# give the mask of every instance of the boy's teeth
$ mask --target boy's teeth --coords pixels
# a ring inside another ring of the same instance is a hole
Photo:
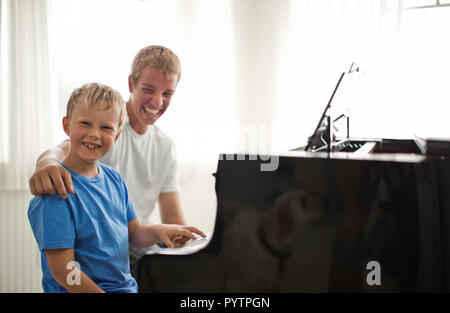
[[[145,107],[144,108],[145,111],[154,115],[155,115],[160,111],[158,110],[152,110]]]
[[[97,148],[98,146],[97,145],[93,145],[85,143],[85,147],[86,146],[91,149]]]

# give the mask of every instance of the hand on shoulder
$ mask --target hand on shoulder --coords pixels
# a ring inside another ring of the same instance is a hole
[[[29,181],[30,189],[31,193],[35,196],[40,197],[46,194],[54,195],[56,194],[60,194],[62,198],[67,199],[67,191],[73,194],[75,193],[73,188],[71,176],[69,172],[62,166],[57,162],[53,160],[44,160],[39,163],[38,164],[36,169]]]

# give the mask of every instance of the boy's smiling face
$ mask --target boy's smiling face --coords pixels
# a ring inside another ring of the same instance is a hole
[[[129,78],[130,104],[127,108],[130,120],[130,123],[137,125],[140,128],[144,128],[148,125],[154,124],[159,117],[167,110],[177,86],[177,75],[172,75],[168,78],[159,70],[149,65],[144,68],[136,84],[133,84],[131,77]]]
[[[70,137],[71,147],[68,157],[71,162],[75,162],[81,166],[88,163],[96,163],[96,161],[107,153],[118,138],[120,134],[118,130],[119,120],[118,112],[112,106],[109,110],[89,109],[85,110],[81,105],[77,105],[73,111],[70,118],[64,117],[63,122],[64,131]]]

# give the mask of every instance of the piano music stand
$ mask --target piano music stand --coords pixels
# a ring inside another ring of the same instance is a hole
[[[346,133],[346,139],[349,139],[349,116],[342,114],[338,117],[333,120],[329,111],[331,107],[331,104],[340,85],[346,73],[347,72],[343,72],[340,76],[332,94],[322,114],[318,124],[315,129],[314,133],[308,138],[308,142],[305,148],[305,151],[317,152],[322,151],[326,148],[327,153],[331,153],[333,149],[333,143],[335,139],[334,130],[334,123],[344,117],[347,120],[346,123],[347,128]],[[353,62],[350,67],[347,73],[350,74],[355,72],[359,72],[359,67]]]

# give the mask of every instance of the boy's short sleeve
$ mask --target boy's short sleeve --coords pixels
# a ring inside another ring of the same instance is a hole
[[[136,212],[131,202],[127,196],[127,222],[129,222],[137,218],[138,217]]]
[[[62,199],[58,194],[54,196],[45,196],[42,198],[35,198],[31,200],[28,211],[28,215],[29,221],[40,250],[55,249],[74,248],[74,246],[76,235],[74,223],[70,208],[66,200]]]

